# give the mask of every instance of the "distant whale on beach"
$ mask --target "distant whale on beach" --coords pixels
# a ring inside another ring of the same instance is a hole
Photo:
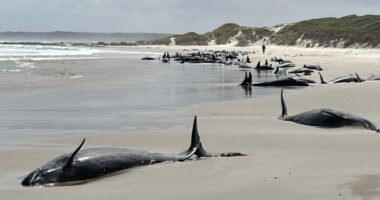
[[[319,109],[303,112],[299,114],[291,116],[288,116],[287,109],[283,96],[283,89],[281,92],[281,97],[282,113],[280,119],[286,121],[290,121],[301,124],[313,126],[327,127],[332,128],[337,128],[347,126],[360,126],[380,133],[380,129],[368,120],[358,116],[352,114],[337,110],[333,109]]]
[[[252,82],[252,76],[251,72],[247,73],[249,72],[245,72],[245,77],[243,81],[240,85],[241,86],[251,86]]]
[[[257,70],[273,70],[274,68],[270,65],[268,65],[268,62],[267,59],[265,65],[261,65],[260,63],[262,63],[260,61],[258,62],[255,68]]]
[[[303,73],[305,75],[311,75],[314,71],[315,70],[305,68],[301,68],[299,69],[298,69],[288,72],[290,74],[296,74]]]
[[[371,77],[370,76],[367,80],[371,81],[380,80],[380,76],[378,75],[376,75],[372,74]]]
[[[155,60],[155,58],[147,56],[142,58],[140,59],[142,60]]]
[[[304,65],[303,68],[308,69],[322,71],[324,70],[320,67],[319,63],[318,65]]]
[[[184,161],[195,155],[199,157],[208,157],[213,156],[205,151],[202,146],[198,132],[197,123],[197,119],[195,116],[194,120],[190,147],[184,152],[177,154],[167,154],[153,153],[146,151],[123,148],[100,147],[81,149],[85,141],[84,139],[77,149],[73,153],[62,155],[42,166],[28,175],[26,177],[22,182],[22,186],[55,186],[77,184],[83,183],[130,168],[135,167],[170,161]],[[240,156],[245,155],[238,153],[229,153],[225,154],[221,154],[221,156]]]
[[[319,72],[318,71],[320,78],[321,84],[330,84],[343,83],[358,82],[362,82],[366,80],[361,79],[357,73],[355,73],[355,76],[353,75],[346,76],[340,77],[328,82],[325,81],[321,73]]]
[[[302,80],[289,77],[285,77],[277,80],[265,82],[257,83],[252,84],[252,86],[274,86],[279,87],[296,86],[308,86],[310,85],[306,82]]]

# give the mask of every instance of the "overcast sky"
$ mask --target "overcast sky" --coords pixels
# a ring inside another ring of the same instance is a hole
[[[380,14],[380,0],[0,0],[0,31],[54,31],[109,32],[144,32],[167,33],[183,33],[193,31],[200,33],[210,31],[224,23],[231,22],[246,26],[271,26],[283,23],[295,22],[307,19],[325,17],[339,17],[351,14],[363,15],[368,14]]]

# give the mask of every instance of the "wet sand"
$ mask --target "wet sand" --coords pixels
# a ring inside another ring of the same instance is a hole
[[[288,199],[377,199],[380,190],[379,173],[380,160],[378,154],[380,147],[380,139],[377,133],[365,129],[348,127],[349,128],[328,129],[306,126],[278,120],[281,110],[279,94],[259,98],[206,104],[191,106],[182,111],[188,114],[176,119],[166,119],[172,122],[185,125],[159,131],[126,131],[118,133],[102,133],[72,137],[53,137],[32,142],[54,146],[41,148],[0,149],[0,156],[4,162],[0,162],[0,195],[9,199],[62,199],[73,198],[90,199],[121,198],[138,199]],[[165,153],[181,152],[187,148],[190,142],[192,115],[198,115],[198,125],[203,147],[210,152],[217,153],[234,151],[249,154],[245,157],[223,158],[209,158],[177,163],[164,163],[132,169],[120,174],[80,185],[64,187],[44,188],[23,188],[19,184],[24,175],[60,154],[72,151],[79,143],[82,137],[86,136],[87,141],[85,146],[123,146]],[[378,109],[380,82],[365,82],[359,84],[319,85],[299,90],[285,90],[285,98],[289,114],[296,114],[303,111],[320,108],[333,108],[357,114],[380,126],[380,115]],[[254,54],[250,59],[254,61],[265,58],[269,59],[275,55],[293,60],[297,65],[319,63],[325,69],[323,73],[328,80],[341,75],[356,72],[366,79],[371,73],[380,74],[379,50],[358,50],[310,49],[279,47],[268,47],[268,55]],[[319,80],[314,74],[311,78]]]

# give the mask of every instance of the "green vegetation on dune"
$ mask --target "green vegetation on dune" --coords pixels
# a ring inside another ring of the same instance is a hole
[[[200,35],[194,32],[190,32],[183,35],[176,35],[172,37],[176,38],[176,45],[207,45],[209,40],[209,38],[203,35]]]
[[[222,44],[227,44],[232,38],[238,34],[240,30],[240,26],[236,24],[232,23],[228,23],[226,24],[225,24],[211,32],[205,34],[205,36],[213,40],[215,40],[215,43],[219,45]]]
[[[277,32],[274,32],[272,28],[243,27],[233,23],[225,24],[212,31],[205,34],[198,34],[193,32],[182,35],[175,35],[162,39],[152,41],[148,44],[170,44],[170,38],[174,37],[177,45],[207,45],[210,41],[214,40],[216,44],[227,44],[233,41],[237,41],[237,46],[247,46],[260,41],[273,44],[290,46],[297,45],[301,45],[309,47],[317,46],[330,47],[354,47],[356,46],[372,48],[380,48],[380,16],[376,15],[368,15],[362,16],[350,15],[339,18],[324,18],[307,20],[287,25]],[[273,28],[277,28],[283,25],[278,25]]]
[[[339,18],[325,18],[302,21],[285,27],[273,37],[273,43],[281,45],[296,45],[299,38],[310,41],[310,45],[313,46],[318,43],[319,46],[336,47],[339,42],[344,42],[343,48],[356,44],[368,47],[376,47],[380,45],[380,16],[371,15],[361,16],[351,15]]]

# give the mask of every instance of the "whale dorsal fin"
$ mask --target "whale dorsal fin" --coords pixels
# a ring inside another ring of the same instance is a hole
[[[287,116],[287,114],[288,116],[287,109],[283,96],[283,91],[284,91],[282,88],[281,95],[281,101],[282,109],[282,113],[281,117],[283,118]]]
[[[85,137],[81,143],[77,148],[72,154],[65,165],[64,168],[69,168],[71,166],[75,156],[79,151],[83,145],[85,141]]]
[[[356,72],[355,74],[357,78],[358,82],[364,82],[362,80]]]
[[[244,86],[247,85],[248,79],[248,74],[249,73],[245,72],[245,77],[241,84],[240,85],[240,86]]]
[[[321,84],[327,84],[327,82],[325,82],[321,73],[319,71],[318,73],[320,77]]]
[[[366,80],[370,80],[376,76],[372,73],[371,72],[371,76]]]
[[[319,62],[317,62],[319,69],[317,70],[323,71],[323,70],[320,66]]]

